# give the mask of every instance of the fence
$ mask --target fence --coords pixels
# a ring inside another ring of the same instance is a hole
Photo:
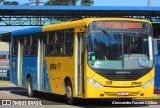
[[[0,80],[5,80],[9,81],[10,79],[10,75],[9,68],[1,68],[0,66]]]

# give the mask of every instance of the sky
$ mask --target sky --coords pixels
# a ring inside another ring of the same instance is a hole
[[[148,0],[94,0],[94,6],[147,6],[148,4]],[[151,2],[151,6],[160,6],[160,0],[150,0]],[[17,1],[21,4],[28,3],[36,0],[8,0],[11,1]],[[49,0],[39,0],[42,2],[46,2]]]
[[[148,6],[148,0],[94,0],[94,5],[92,6]],[[23,28],[21,27],[17,27],[19,26],[13,27],[14,26],[10,27],[12,26],[8,27],[0,26],[0,32],[8,30],[11,31],[19,29]],[[160,0],[150,0],[151,2],[150,6],[153,7],[160,7]],[[17,1],[21,4],[29,3],[30,2],[35,1],[33,0],[8,0],[11,1]],[[39,0],[42,2],[46,2],[49,0]]]

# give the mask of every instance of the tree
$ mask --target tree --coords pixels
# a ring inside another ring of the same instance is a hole
[[[49,0],[44,4],[47,5],[51,5],[64,6],[76,6],[76,4],[78,0]]]
[[[90,6],[94,4],[94,0],[81,0],[81,5],[84,6]]]
[[[4,1],[3,4],[4,5],[19,5],[19,2],[15,1],[9,2],[11,1],[6,1],[2,0]]]

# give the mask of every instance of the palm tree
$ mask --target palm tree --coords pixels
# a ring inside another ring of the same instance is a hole
[[[94,4],[94,0],[81,0],[81,5],[84,6],[90,6]]]
[[[2,3],[3,1],[3,5],[19,5],[19,2],[15,1],[11,1],[13,2],[9,1],[1,0]]]
[[[47,5],[51,5],[64,6],[76,6],[76,4],[78,0],[49,0],[44,4]]]

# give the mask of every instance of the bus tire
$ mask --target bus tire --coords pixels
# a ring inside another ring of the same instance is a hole
[[[29,97],[33,97],[33,87],[32,80],[29,76],[27,82],[27,87],[28,95]]]
[[[70,105],[74,104],[73,93],[72,85],[70,81],[67,81],[66,86],[66,98],[67,104],[71,104]]]

